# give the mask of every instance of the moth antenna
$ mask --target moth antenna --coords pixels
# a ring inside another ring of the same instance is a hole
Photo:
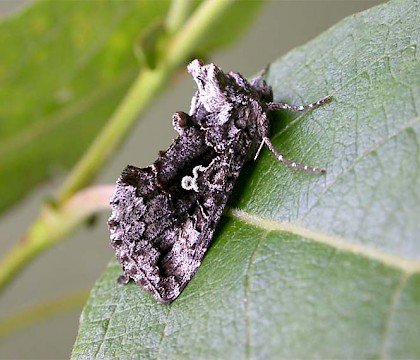
[[[279,161],[290,167],[300,170],[319,174],[323,174],[327,171],[324,169],[318,168],[305,165],[294,162],[288,159],[283,157],[278,151],[272,143],[270,139],[268,137],[264,136],[261,144],[265,144],[274,155],[277,159]]]
[[[321,99],[316,102],[306,105],[291,105],[283,103],[277,102],[272,102],[266,103],[266,105],[269,111],[278,110],[285,109],[283,110],[299,111],[303,111],[312,109],[320,106],[327,103],[331,102],[332,98],[331,96],[328,96]]]

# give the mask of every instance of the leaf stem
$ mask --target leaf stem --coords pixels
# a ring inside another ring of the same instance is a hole
[[[166,28],[169,34],[173,34],[177,32],[181,28],[185,21],[187,19],[193,5],[194,4],[192,0],[172,0],[170,9],[168,14],[166,18]]]
[[[166,72],[161,71],[142,70],[129,90],[127,94],[113,115],[94,141],[91,146],[73,169],[65,181],[56,198],[57,204],[61,205],[78,190],[82,188],[91,181],[105,161],[113,152],[120,143],[133,123],[136,119],[139,112],[144,110],[146,106],[153,98],[164,82],[164,79],[168,76]]]
[[[22,237],[7,253],[0,262],[0,292],[9,283],[18,272],[40,253],[45,249],[51,246],[68,234],[79,225],[84,222],[86,218],[98,212],[109,208],[109,200],[114,191],[114,186],[108,185],[102,185],[85,189],[77,193],[62,206],[58,209],[52,206],[44,205],[40,215],[31,227]]]
[[[121,142],[137,118],[164,85],[175,70],[185,63],[202,38],[211,28],[214,23],[231,4],[235,0],[207,0],[199,7],[171,42],[165,57],[154,70],[148,69],[141,70],[135,81],[107,124],[72,171],[57,194],[56,198],[58,205],[62,203],[78,190],[90,182],[109,156]]]

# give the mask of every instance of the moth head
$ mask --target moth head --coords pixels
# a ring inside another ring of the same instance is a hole
[[[231,84],[233,80],[229,80],[224,72],[214,64],[209,64],[205,65],[197,59],[188,64],[188,71],[193,76],[198,88],[198,102],[204,107],[207,112],[220,114],[219,117],[222,123],[228,121],[231,105],[226,97],[226,89],[227,85]]]
[[[226,86],[229,82],[227,78],[225,73],[218,67],[212,63],[205,65],[200,61],[196,59],[188,65],[188,71],[193,77],[197,85],[199,93],[207,94],[208,97],[217,98],[223,97],[223,91]]]

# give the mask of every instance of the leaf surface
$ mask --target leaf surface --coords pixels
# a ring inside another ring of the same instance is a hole
[[[420,4],[416,2],[396,0],[348,18],[314,40],[272,64],[266,76],[274,91],[276,100],[299,104],[313,102],[328,94],[334,97],[333,103],[304,114],[279,113],[272,122],[272,139],[279,150],[288,158],[305,164],[327,168],[327,175],[320,176],[294,171],[279,164],[267,149],[243,171],[225,217],[219,226],[215,239],[198,272],[178,299],[169,306],[160,305],[133,283],[120,288],[115,281],[120,273],[119,267],[113,260],[95,286],[82,314],[79,332],[72,354],[72,358],[215,358],[331,358],[338,359],[397,358],[412,359],[420,357],[420,243],[417,238],[420,231],[420,150],[420,73],[419,44]]]

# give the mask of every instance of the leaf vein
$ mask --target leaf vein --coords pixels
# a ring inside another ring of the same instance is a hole
[[[396,311],[401,294],[407,282],[411,275],[404,272],[399,282],[391,299],[390,306],[390,310],[389,310],[384,331],[383,342],[381,350],[380,359],[388,359],[387,352],[387,347],[390,335],[390,331],[392,324],[392,316]]]
[[[327,94],[334,97],[338,93],[342,90],[346,88],[350,84],[357,79],[368,70],[373,68],[381,61],[395,54],[398,54],[405,50],[417,45],[416,43],[409,43],[406,47],[390,52],[388,52],[379,57],[374,61],[368,64],[345,82],[341,86],[336,88],[333,92]],[[297,116],[285,126],[276,134],[272,135],[272,140],[280,136],[284,133],[289,129],[298,123],[306,116],[307,116],[308,112],[300,114]],[[300,72],[304,66],[298,69],[291,74],[290,77],[293,77],[295,72]],[[314,111],[321,110],[319,109],[313,109],[310,113]],[[286,79],[283,83],[287,83]],[[326,54],[324,57],[327,58]]]
[[[168,309],[166,316],[165,323],[163,326],[163,328],[159,342],[157,346],[157,350],[156,357],[157,360],[161,358],[161,351],[163,343],[166,337],[166,330],[170,322],[170,315],[172,307],[173,306],[169,306]]]
[[[112,311],[108,318],[104,332],[101,344],[98,347],[93,357],[94,359],[98,358],[98,355],[107,341],[108,340],[107,335],[108,331],[110,327],[110,324],[118,307],[122,300],[122,291],[118,291],[118,295],[119,293],[118,300],[114,306],[113,305]]]
[[[331,235],[315,230],[310,229],[301,225],[265,219],[238,209],[230,209],[225,215],[233,217],[267,231],[277,231],[295,234],[306,238],[309,240],[332,247],[344,252],[349,252],[384,264],[402,271],[408,275],[415,273],[420,273],[420,262],[415,260],[404,259],[395,255],[388,253],[377,248],[370,247],[360,243],[352,242],[335,235]]]
[[[265,240],[270,231],[266,231],[258,240],[254,249],[249,259],[248,265],[246,271],[244,289],[245,293],[244,300],[244,307],[245,329],[245,337],[246,335],[245,344],[246,358],[248,359],[252,358],[251,355],[251,331],[249,311],[250,284],[250,274],[251,268],[255,261],[255,257],[258,250],[261,244],[261,242]]]
[[[420,117],[416,117],[412,122],[401,128],[392,134],[388,136],[381,141],[376,143],[370,148],[369,148],[363,153],[356,157],[352,163],[340,173],[325,187],[323,191],[319,193],[319,195],[312,205],[307,209],[306,213],[302,217],[302,221],[307,216],[316,205],[318,205],[323,198],[328,192],[337,182],[339,180],[346,174],[350,171],[362,160],[369,154],[375,152],[383,146],[387,144],[389,140],[399,135],[405,131],[420,123]]]

